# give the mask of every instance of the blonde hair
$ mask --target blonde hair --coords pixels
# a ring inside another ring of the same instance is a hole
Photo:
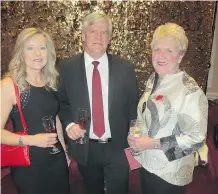
[[[112,22],[110,18],[104,13],[96,12],[94,12],[90,14],[85,17],[82,23],[82,31],[83,33],[86,32],[89,26],[94,24],[102,20],[104,20],[108,22],[109,37],[110,36],[112,35]]]
[[[180,26],[174,23],[167,23],[165,24],[160,26],[156,28],[155,33],[154,31],[153,38],[151,44],[151,48],[153,49],[154,44],[156,40],[167,37],[171,37],[175,39],[178,43],[179,49],[184,55],[188,47],[188,39],[183,28]]]
[[[21,90],[21,91],[25,89],[28,85],[28,84],[25,79],[27,75],[26,70],[26,66],[24,58],[24,51],[23,53],[24,47],[24,43],[31,37],[37,34],[43,35],[45,37],[46,41],[46,45],[48,52],[48,58],[47,63],[43,69],[42,70],[43,75],[45,80],[45,84],[46,88],[50,88],[54,90],[57,90],[57,81],[58,73],[55,67],[56,59],[56,54],[54,45],[53,41],[49,35],[45,32],[39,29],[35,28],[26,28],[19,34],[17,39],[16,42],[12,59],[9,64],[9,72],[7,75],[12,77],[12,78],[17,85],[18,85]]]

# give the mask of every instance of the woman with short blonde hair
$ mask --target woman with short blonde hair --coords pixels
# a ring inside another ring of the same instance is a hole
[[[174,23],[168,23],[160,26],[155,30],[151,44],[152,52],[152,62],[155,72],[149,78],[147,82],[145,91],[138,104],[138,113],[137,120],[140,125],[138,126],[142,135],[139,137],[129,134],[128,139],[129,145],[135,150],[139,151],[139,155],[135,157],[142,165],[140,171],[142,194],[160,194],[184,194],[186,186],[192,181],[194,166],[195,166],[194,153],[204,145],[206,139],[207,127],[207,120],[208,104],[207,99],[204,93],[192,77],[180,69],[180,64],[187,49],[188,45],[188,40],[182,27]]]

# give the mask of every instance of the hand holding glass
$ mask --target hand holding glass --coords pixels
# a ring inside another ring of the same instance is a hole
[[[44,128],[47,134],[48,133],[56,133],[56,129],[53,117],[51,116],[46,116],[42,118],[42,123]],[[51,148],[49,149],[51,149],[50,152],[52,154],[56,154],[60,152],[61,152],[60,143],[58,142]]]
[[[77,110],[78,118],[78,123],[80,127],[82,130],[86,130],[86,123],[88,119],[87,114],[87,110],[85,109],[80,108]],[[84,137],[82,137],[78,139],[77,140],[76,142],[80,144],[84,144],[87,143],[87,135],[85,132]]]
[[[131,120],[130,124],[130,128],[129,130],[130,134],[134,136],[135,137],[140,137],[142,132],[142,130],[140,128],[140,122],[136,119],[132,119],[134,120]],[[137,156],[141,154],[140,151],[136,150],[133,149],[131,152],[131,153],[133,156]]]

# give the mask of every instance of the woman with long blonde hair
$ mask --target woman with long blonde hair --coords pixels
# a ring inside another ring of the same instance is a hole
[[[56,56],[54,44],[50,36],[44,31],[34,28],[27,28],[20,33],[17,39],[12,60],[9,65],[9,71],[1,82],[1,132],[1,144],[27,146],[29,146],[31,166],[21,166],[11,167],[11,171],[13,179],[19,194],[69,194],[68,168],[67,163],[68,158],[64,151],[66,149],[61,124],[57,114],[59,106],[56,96],[58,73],[55,68]],[[20,93],[21,105],[23,114],[28,127],[28,135],[19,135],[9,131],[4,127],[9,117],[12,121],[13,127],[15,132],[23,131],[15,95],[14,84],[18,86]],[[43,126],[42,119],[47,116],[53,118],[55,124],[56,132],[51,133],[47,133]],[[50,150],[57,145],[58,153],[54,153]]]

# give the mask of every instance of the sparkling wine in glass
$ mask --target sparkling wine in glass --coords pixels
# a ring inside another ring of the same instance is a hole
[[[136,119],[134,119],[130,121],[130,128],[129,130],[130,134],[136,137],[140,137],[142,132],[141,128],[140,130],[141,125],[140,127],[140,122]],[[137,156],[141,154],[141,152],[137,150],[134,150],[134,148],[131,152],[131,153],[133,156]]]
[[[48,133],[56,133],[56,129],[53,117],[51,116],[46,116],[42,118],[42,123],[44,128],[47,134]],[[52,154],[56,154],[60,152],[61,152],[60,142],[58,142],[51,148],[50,149],[50,153]]]
[[[86,123],[88,119],[87,114],[87,109],[80,108],[77,110],[78,118],[78,123],[81,129],[86,130]],[[84,137],[78,138],[76,142],[80,144],[84,144],[87,143],[87,138],[88,138],[86,133],[85,132]]]

